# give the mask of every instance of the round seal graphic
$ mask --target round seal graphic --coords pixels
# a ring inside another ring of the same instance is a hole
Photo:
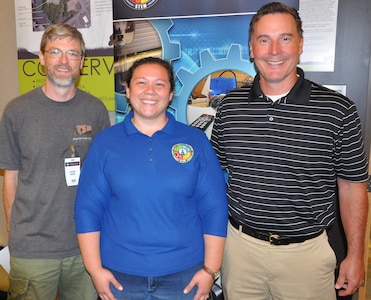
[[[187,144],[179,143],[180,144],[175,144],[172,148],[172,155],[174,159],[180,163],[186,163],[190,161],[193,157],[194,156],[194,152],[193,147]]]
[[[144,10],[148,9],[154,5],[158,0],[123,0],[126,5],[132,9],[137,10]]]

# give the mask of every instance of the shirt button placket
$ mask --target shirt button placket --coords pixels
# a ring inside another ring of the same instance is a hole
[[[149,162],[153,162],[153,140],[151,139],[149,139]]]

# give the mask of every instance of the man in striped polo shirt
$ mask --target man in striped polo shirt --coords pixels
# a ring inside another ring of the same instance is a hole
[[[361,127],[355,104],[349,99],[304,78],[304,73],[297,65],[303,49],[303,33],[301,21],[297,11],[280,3],[276,2],[264,5],[252,19],[250,24],[249,49],[258,73],[251,85],[237,89],[227,94],[217,112],[211,140],[222,166],[229,174],[228,191],[230,222],[221,276],[226,300],[249,299],[268,299],[301,300],[305,299],[328,300],[336,299],[336,288],[340,297],[354,294],[364,279],[364,239],[368,207],[366,181],[368,177],[366,157],[363,146]],[[336,264],[336,257],[328,242],[326,231],[334,222],[337,193],[347,241],[348,254],[340,265],[339,275],[334,288],[334,271]]]

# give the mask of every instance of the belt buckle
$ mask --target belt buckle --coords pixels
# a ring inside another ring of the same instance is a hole
[[[270,234],[269,237],[269,242],[271,245],[275,245],[274,241],[279,239],[280,237],[280,235],[276,234]]]

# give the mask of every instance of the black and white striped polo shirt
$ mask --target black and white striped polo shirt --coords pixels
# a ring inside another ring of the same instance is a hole
[[[334,219],[334,202],[336,198],[336,177],[355,182],[362,182],[368,178],[366,157],[364,150],[360,123],[355,104],[342,95],[305,79],[303,71],[298,68],[298,81],[288,95],[274,102],[262,93],[259,86],[259,75],[257,75],[252,85],[234,90],[226,96],[218,110],[212,134],[211,141],[223,168],[229,171],[228,192],[230,215],[239,222],[264,233],[275,233],[288,237],[298,237],[316,233],[330,225]]]

